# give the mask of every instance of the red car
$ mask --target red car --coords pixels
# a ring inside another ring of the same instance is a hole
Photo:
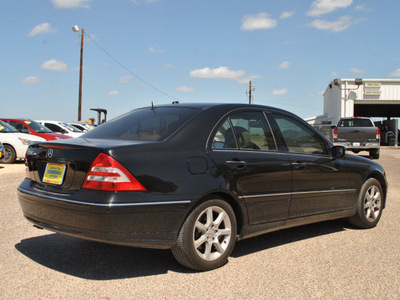
[[[70,136],[62,134],[52,132],[52,131],[43,125],[32,120],[28,119],[15,119],[1,118],[0,120],[1,120],[7,123],[16,128],[19,132],[24,133],[35,135],[43,138],[47,141],[53,140],[66,139],[71,138]]]

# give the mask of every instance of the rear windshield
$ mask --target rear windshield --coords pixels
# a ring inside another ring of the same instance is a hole
[[[200,109],[188,108],[160,107],[158,108],[147,108],[134,110],[117,118],[105,123],[89,132],[86,133],[81,137],[86,138],[113,139],[133,140],[156,141],[160,141],[165,139],[171,135],[195,115],[200,112]]]
[[[339,127],[374,127],[374,126],[373,122],[369,119],[344,119],[340,121]]]

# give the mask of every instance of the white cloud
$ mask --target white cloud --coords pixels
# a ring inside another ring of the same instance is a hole
[[[392,73],[391,74],[390,76],[395,77],[400,77],[400,68],[399,68]]]
[[[192,92],[196,89],[193,87],[189,87],[181,85],[182,86],[177,87],[176,90],[177,91],[184,92],[188,93],[186,92]]]
[[[35,76],[28,76],[24,78],[21,79],[22,83],[27,84],[36,84],[42,81],[42,79]]]
[[[92,0],[51,0],[55,8],[61,8],[59,9],[65,8],[69,9],[74,8],[88,8],[90,7],[89,4]]]
[[[289,61],[285,61],[281,63],[278,68],[281,69],[286,69],[290,67],[290,63]]]
[[[127,75],[129,76],[125,76],[118,79],[120,80],[117,80],[121,83],[125,84],[133,81],[134,79],[135,78],[131,75]]]
[[[245,76],[246,72],[242,70],[236,71],[228,70],[230,69],[226,66],[222,66],[214,69],[212,69],[208,67],[202,69],[198,69],[190,71],[190,75],[191,77],[202,78],[210,78],[225,79],[236,80],[241,77]]]
[[[353,3],[353,0],[316,0],[311,3],[310,8],[310,9],[307,13],[307,15],[315,17],[330,13],[336,11],[337,9],[350,7],[349,6]]]
[[[164,67],[167,68],[172,69],[175,67],[171,64],[166,64]]]
[[[338,73],[337,72],[333,72],[332,71],[331,76],[337,78],[338,77]]]
[[[359,5],[357,5],[354,9],[354,10],[359,11],[368,11],[372,10],[370,9],[363,4]]]
[[[198,69],[190,71],[190,76],[193,77],[198,78],[221,79],[227,79],[235,81],[239,83],[245,83],[252,79],[259,78],[261,77],[257,76],[247,76],[245,71],[241,70],[235,71],[231,70],[226,66],[222,66],[214,69],[212,69],[208,67],[202,69]]]
[[[338,19],[338,20],[333,22],[324,20],[320,20],[318,19],[311,22],[311,26],[317,29],[330,31],[335,32],[339,32],[347,29],[351,26],[355,24],[351,18],[350,16],[343,16]]]
[[[295,11],[285,11],[280,15],[280,19],[283,19],[292,17],[295,13]]]
[[[160,0],[144,0],[143,2],[146,4],[150,4],[158,2]],[[132,0],[133,3],[137,5],[141,4],[141,1],[137,0]]]
[[[149,49],[149,52],[154,53],[163,53],[164,51],[165,50],[159,49],[154,48],[159,46],[157,45],[153,46],[155,47],[151,46]]]
[[[257,14],[251,15],[245,15],[242,19],[242,24],[241,29],[245,31],[251,31],[261,29],[268,29],[273,28],[277,26],[277,21],[273,19],[271,19],[269,14],[265,12],[262,12]]]
[[[41,66],[42,69],[54,71],[67,71],[67,64],[61,61],[57,61],[56,59],[52,59],[48,61],[45,61]]]
[[[36,26],[29,32],[28,36],[34,37],[35,36],[39,34],[45,34],[56,33],[58,30],[56,28],[52,28],[50,24],[48,23],[43,23]]]
[[[283,95],[288,93],[288,89],[286,88],[282,89],[279,89],[281,90],[275,89],[274,89],[272,93],[275,95]]]
[[[364,70],[357,68],[351,68],[350,70],[352,73],[361,74],[365,73]]]
[[[111,90],[113,91],[109,91],[107,94],[108,96],[112,96],[120,94],[119,93],[119,91],[117,90]]]

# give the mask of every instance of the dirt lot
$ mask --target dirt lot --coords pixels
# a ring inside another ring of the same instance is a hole
[[[400,225],[398,213],[400,209],[400,149],[382,149],[379,162],[385,167],[390,185],[387,206],[377,227],[370,230],[356,230],[341,220],[310,225],[265,235],[237,243],[228,264],[217,270],[199,273],[182,268],[167,250],[150,250],[107,245],[72,238],[37,229],[24,219],[17,199],[16,188],[24,177],[24,164],[0,165],[0,201],[3,205],[0,213],[1,231],[0,240],[0,299],[203,299],[394,299],[400,299]]]

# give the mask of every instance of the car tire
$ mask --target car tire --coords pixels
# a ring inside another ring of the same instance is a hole
[[[16,158],[16,153],[13,147],[9,145],[3,145],[4,149],[4,157],[1,161],[1,163],[7,164],[11,164],[15,162]]]
[[[236,241],[237,226],[235,214],[231,206],[225,201],[221,199],[211,199],[202,203],[192,211],[185,221],[179,233],[176,243],[172,249],[172,253],[177,261],[188,268],[201,271],[211,270],[219,267],[225,264],[233,249]]]
[[[380,155],[380,149],[375,149],[377,150],[372,150],[369,152],[371,157],[373,158],[371,159],[379,159]]]
[[[349,218],[350,223],[355,226],[361,228],[366,229],[375,227],[381,218],[383,206],[384,196],[383,191],[381,185],[378,180],[374,178],[369,178],[363,185],[361,189],[357,203],[357,207],[356,214]]]

